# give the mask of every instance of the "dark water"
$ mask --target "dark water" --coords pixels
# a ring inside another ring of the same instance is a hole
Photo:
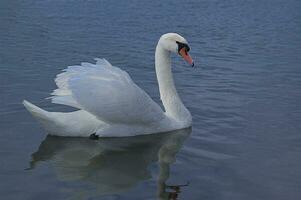
[[[198,200],[203,199],[217,200],[266,199],[293,200],[301,198],[301,26],[301,1],[287,1],[267,0],[244,1],[178,0],[156,1],[127,0],[123,1],[109,0],[90,1],[78,0],[0,0],[0,186],[1,199],[106,199],[166,199],[170,196],[178,195],[178,199]],[[178,90],[185,104],[193,114],[193,125],[191,129],[157,135],[129,138],[114,138],[95,141],[87,139],[50,137],[23,108],[21,101],[26,99],[48,110],[69,110],[64,107],[52,104],[46,98],[55,87],[53,79],[64,67],[91,60],[95,57],[105,57],[113,64],[129,72],[137,84],[144,89],[158,102],[159,96],[154,70],[154,49],[159,36],[167,32],[177,32],[188,38],[197,69],[190,69],[179,57],[173,56],[173,69]]]

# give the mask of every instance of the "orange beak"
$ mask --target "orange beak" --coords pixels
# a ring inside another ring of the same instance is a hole
[[[182,48],[179,52],[179,53],[183,58],[186,62],[187,62],[193,67],[194,67],[194,63],[192,58],[191,57],[188,53],[186,49],[184,48]]]

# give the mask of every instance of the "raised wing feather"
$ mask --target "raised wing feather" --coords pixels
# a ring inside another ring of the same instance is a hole
[[[107,122],[122,123],[151,123],[160,121],[163,118],[164,114],[161,108],[140,88],[135,84],[126,72],[116,67],[112,66],[109,62],[104,59],[97,59],[97,64],[86,63],[82,63],[81,66],[71,66],[65,69],[63,73],[57,75],[55,81],[58,87],[52,94],[52,102],[54,103],[67,105],[88,111],[96,116],[100,119]]]

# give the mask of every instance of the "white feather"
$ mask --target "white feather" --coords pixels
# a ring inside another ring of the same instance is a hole
[[[136,124],[147,123],[154,123],[161,120],[164,116],[162,109],[141,89],[135,84],[126,72],[116,67],[112,66],[109,62],[104,59],[97,59],[97,64],[86,63],[82,63],[81,66],[70,66],[63,73],[59,74],[55,80],[58,87],[52,94],[52,103],[63,104],[85,110],[95,115],[99,119],[106,122],[123,123],[132,123]]]

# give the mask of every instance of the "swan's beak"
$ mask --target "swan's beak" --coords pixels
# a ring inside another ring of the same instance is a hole
[[[179,52],[179,53],[183,58],[186,62],[188,62],[193,68],[194,66],[194,62],[190,55],[188,53],[186,49],[184,48],[182,48]]]

